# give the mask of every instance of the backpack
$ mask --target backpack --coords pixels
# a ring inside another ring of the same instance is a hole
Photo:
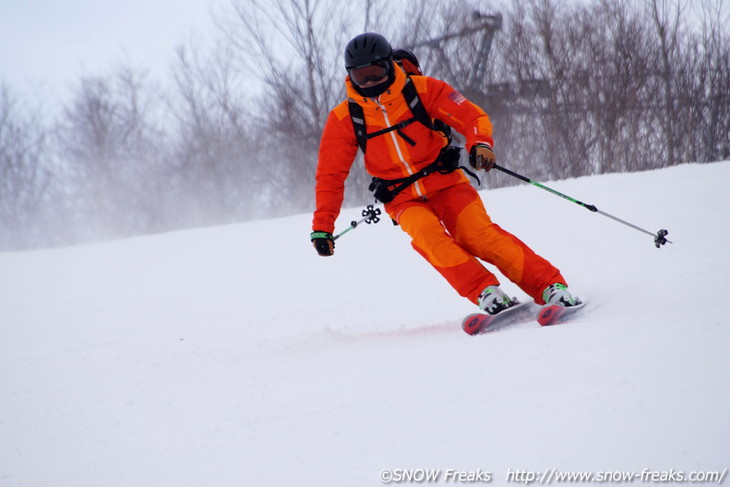
[[[451,146],[451,127],[442,121],[429,116],[418,95],[410,75],[422,75],[419,62],[413,52],[403,49],[393,50],[392,56],[394,61],[403,68],[406,74],[406,81],[402,92],[413,116],[393,126],[367,134],[362,107],[351,98],[348,102],[348,107],[358,145],[364,154],[366,150],[368,139],[394,131],[409,144],[413,146],[417,143],[400,130],[414,122],[419,122],[434,131],[442,133],[448,140],[448,144],[443,148],[436,161],[420,171],[408,177],[395,180],[385,180],[374,177],[370,185],[369,190],[374,192],[376,199],[384,203],[391,201],[399,193],[415,181],[434,172],[447,173],[452,172],[457,169],[462,169],[480,184],[479,178],[465,167],[459,165],[460,147]]]
[[[395,62],[404,69],[407,77],[402,93],[413,115],[414,116],[391,127],[368,134],[364,122],[364,114],[361,106],[351,99],[348,102],[348,106],[358,144],[363,153],[365,153],[368,139],[394,131],[409,144],[413,146],[417,143],[400,130],[414,122],[419,122],[432,130],[440,132],[446,136],[450,146],[451,140],[451,127],[440,120],[432,120],[428,114],[419,97],[412,81],[409,75],[422,75],[419,62],[415,55],[410,51],[403,49],[398,49],[393,51],[392,57]]]

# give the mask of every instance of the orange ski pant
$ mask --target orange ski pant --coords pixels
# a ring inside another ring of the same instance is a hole
[[[386,208],[390,215],[412,239],[412,245],[451,285],[459,294],[476,303],[480,294],[487,286],[500,284],[497,277],[484,267],[480,260],[495,266],[501,273],[518,286],[539,304],[543,304],[542,291],[552,283],[566,283],[559,270],[532,250],[516,237],[492,222],[476,190],[469,183],[459,183],[434,193],[424,200],[412,199],[398,202]]]

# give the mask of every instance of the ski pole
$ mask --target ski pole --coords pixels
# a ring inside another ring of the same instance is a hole
[[[362,214],[363,218],[358,221],[351,221],[350,226],[343,231],[333,237],[332,240],[336,240],[346,233],[355,228],[360,224],[364,222],[368,224],[373,223],[377,223],[381,220],[378,215],[382,214],[379,208],[375,209],[373,205],[369,205],[364,209],[362,210]]]
[[[641,232],[645,233],[654,237],[655,247],[660,248],[662,244],[670,243],[674,243],[665,238],[668,233],[667,229],[660,229],[656,234],[602,211],[598,209],[595,205],[587,204],[530,179],[522,175],[495,164],[494,168],[532,185],[547,191],[579,205],[589,210],[600,214]]]

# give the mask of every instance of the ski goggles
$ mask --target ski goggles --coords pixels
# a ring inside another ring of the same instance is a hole
[[[388,74],[388,61],[380,61],[375,63],[360,67],[352,68],[349,71],[350,79],[359,86],[362,86],[370,82],[379,82],[384,80]]]

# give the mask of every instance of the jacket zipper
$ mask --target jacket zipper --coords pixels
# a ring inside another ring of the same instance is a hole
[[[407,171],[409,176],[414,174],[413,170],[403,156],[397,140],[395,131],[391,131],[389,134],[392,139],[397,153],[400,161]],[[375,102],[382,111],[385,123],[387,127],[391,127],[392,125],[387,114],[386,108],[379,101],[379,99],[373,98]],[[425,199],[425,197],[421,190],[419,181],[416,181],[413,185],[417,193],[420,198]]]

